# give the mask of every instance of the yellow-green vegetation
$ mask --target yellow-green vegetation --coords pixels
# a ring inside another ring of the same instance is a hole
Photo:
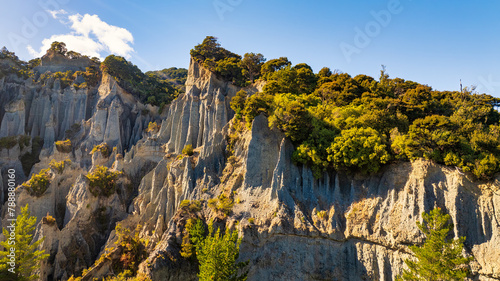
[[[239,255],[239,248],[242,240],[238,238],[238,232],[227,228],[222,236],[220,228],[215,231],[212,222],[208,226],[209,232],[206,236],[205,228],[201,219],[190,219],[186,225],[186,229],[189,234],[187,242],[183,241],[183,248],[180,254],[186,258],[192,258],[198,260],[199,266],[199,272],[198,276],[200,281],[213,280],[219,281],[228,280],[240,280],[242,281],[247,279],[248,272],[245,268],[249,262],[237,262]]]
[[[248,222],[253,225],[255,222],[255,218],[250,218],[249,217]]]
[[[194,150],[191,144],[186,145],[183,149],[182,152],[182,153],[188,156],[192,156],[194,154]]]
[[[0,60],[8,60],[14,64],[10,67],[9,64],[0,66],[0,79],[6,76],[13,74],[20,78],[27,79],[34,76],[33,68],[40,64],[40,58],[30,60],[29,62],[22,61],[16,56],[14,52],[10,52],[5,46],[0,49]]]
[[[204,236],[205,230],[201,220],[193,218],[189,218],[186,222],[183,232],[183,238],[180,253],[182,257],[187,259],[191,258],[196,259],[196,252],[195,245],[200,243],[200,241]]]
[[[201,202],[198,200],[191,200],[193,201],[188,200],[185,200],[181,201],[179,208],[183,210],[183,211],[187,211],[193,213],[199,212],[201,209]]]
[[[101,143],[101,144],[94,146],[94,147],[90,153],[90,154],[94,154],[95,152],[99,151],[104,158],[108,158],[111,154],[111,149],[107,143]]]
[[[202,43],[194,47],[190,52],[192,58],[199,62],[199,63],[213,72],[221,78],[231,82],[236,85],[240,86],[244,86],[253,81],[260,76],[260,69],[265,59],[262,54],[249,53],[245,54],[244,58],[221,47],[216,38],[212,36],[207,36]]]
[[[143,102],[162,107],[165,105],[170,103],[179,93],[172,85],[169,81],[169,79],[164,79],[153,72],[149,72],[145,74],[136,66],[122,57],[113,55],[109,55],[101,64],[101,70],[113,76],[118,82],[120,86]]]
[[[59,173],[57,174],[62,174],[66,166],[71,165],[71,160],[69,159],[64,160],[58,162],[54,160],[56,159],[52,159],[49,164],[50,169],[53,171]]]
[[[129,277],[133,275],[132,274],[130,271],[125,271],[113,277],[108,277],[104,278],[104,281],[151,281],[151,279],[145,275],[141,273],[134,277]]]
[[[148,240],[139,238],[139,234],[142,226],[137,224],[134,235],[132,235],[130,230],[122,227],[122,225],[118,223],[115,228],[118,239],[115,243],[116,247],[106,248],[104,253],[95,262],[93,266],[94,267],[107,261],[111,262],[114,275],[106,277],[102,280],[111,281],[152,281],[143,274],[137,274],[138,266],[147,256],[146,248],[148,244]],[[76,277],[72,276],[67,280],[80,281],[88,275],[92,268],[82,270],[82,277]],[[113,260],[111,255],[118,250],[119,259]]]
[[[46,216],[42,219],[43,223],[45,223],[49,225],[54,225],[56,223],[56,219],[50,215],[48,213],[47,216]]]
[[[402,280],[465,280],[469,275],[469,264],[473,259],[473,257],[465,258],[462,254],[465,237],[461,237],[457,239],[447,239],[449,233],[453,228],[450,215],[443,213],[440,208],[436,208],[427,213],[423,212],[423,223],[417,222],[417,227],[425,234],[426,239],[423,245],[419,246],[410,246],[411,251],[415,254],[416,261],[408,260],[404,261],[410,270],[403,270],[403,275],[397,279]]]
[[[28,193],[32,196],[40,197],[47,190],[48,186],[50,183],[50,178],[51,176],[50,169],[43,169],[37,174],[33,174],[30,180],[29,180],[21,185],[28,191]]]
[[[34,273],[40,266],[40,262],[48,258],[49,254],[46,254],[44,250],[38,250],[38,247],[43,243],[44,238],[38,240],[33,242],[33,234],[35,229],[36,217],[30,215],[28,208],[28,204],[27,206],[21,208],[21,213],[17,217],[14,240],[5,239],[5,241],[0,242],[3,249],[0,253],[0,280],[37,280],[39,276]],[[9,263],[11,254],[10,250],[13,246],[15,245],[15,265],[14,272],[9,271],[10,267]],[[6,237],[11,237],[10,232],[5,228],[3,228],[3,235]],[[16,244],[9,243],[10,241],[14,241]]]
[[[89,181],[89,189],[92,194],[97,197],[102,196],[108,197],[115,192],[116,182],[117,177],[122,174],[121,172],[115,171],[110,171],[107,167],[98,165],[94,170],[94,171],[90,173],[86,176]]]
[[[46,83],[50,81],[53,83],[56,79],[60,79],[60,84],[62,89],[66,88],[73,84],[74,88],[86,88],[90,86],[94,87],[98,84],[101,75],[99,71],[99,66],[100,62],[98,58],[92,58],[73,51],[68,51],[66,47],[65,43],[56,41],[52,43],[51,47],[46,53],[56,53],[65,57],[69,59],[76,59],[85,58],[89,59],[90,64],[85,71],[73,71],[69,70],[65,72],[57,72],[53,73],[49,71],[44,73],[39,76],[39,81],[43,83],[47,86],[51,87],[54,85]],[[83,78],[84,82],[78,84],[74,83],[74,82],[78,76]],[[33,62],[35,63],[29,68],[33,68],[37,62]]]
[[[263,113],[269,117],[269,125],[281,129],[292,141],[297,149],[292,156],[295,163],[310,166],[318,179],[329,169],[363,172],[367,174],[377,173],[383,165],[398,160],[429,159],[441,164],[456,166],[467,172],[471,172],[477,179],[489,180],[500,171],[500,113],[494,108],[500,106],[500,99],[484,94],[478,94],[466,89],[462,91],[437,91],[428,86],[399,78],[390,79],[384,66],[378,81],[367,75],[351,76],[345,73],[333,72],[326,67],[315,74],[310,66],[304,63],[294,65],[285,57],[270,60],[264,63],[263,57],[251,66],[255,77],[243,77],[241,57],[222,48],[215,37],[209,36],[190,52],[193,58],[216,74],[238,85],[243,85],[258,77],[266,82],[262,92],[249,96],[243,91],[238,92],[230,104],[235,113],[235,124],[244,121],[249,128],[255,116]],[[230,153],[238,136],[238,131],[228,137],[228,146]],[[255,55],[248,54],[248,58]]]
[[[307,64],[299,64],[292,67],[286,58],[266,62],[262,67],[263,78],[267,80],[262,92],[247,98],[242,113],[248,126],[258,114],[263,113],[269,116],[270,126],[277,126],[293,141],[297,148],[292,158],[295,162],[310,166],[318,178],[328,169],[359,171],[366,173],[377,173],[382,165],[395,160],[412,160],[422,157],[443,164],[457,166],[466,171],[471,171],[478,179],[489,179],[500,170],[500,113],[493,108],[500,105],[500,99],[485,94],[479,95],[465,90],[461,92],[437,91],[428,86],[397,78],[391,80],[383,68],[379,81],[365,75],[359,75],[353,78],[346,73],[331,73],[328,68],[315,75]]]
[[[154,134],[158,132],[160,128],[160,125],[156,122],[149,122],[148,127],[146,130],[147,134],[148,133]]]
[[[123,228],[121,224],[117,224],[115,230],[119,240],[115,242],[121,253],[120,259],[114,268],[116,272],[130,271],[133,277],[137,273],[138,265],[147,257],[147,253],[146,249],[148,242],[147,240],[141,239],[139,237],[141,227],[139,224],[136,228],[133,236],[128,228]]]
[[[223,194],[222,193],[219,197],[210,199],[208,201],[208,206],[212,209],[225,215],[226,216],[231,214],[234,204],[234,203],[233,199]]]
[[[327,217],[327,211],[323,210],[317,212],[317,216],[322,220],[325,220]]]
[[[66,153],[70,153],[72,150],[72,145],[71,140],[67,139],[63,141],[56,141],[55,144],[56,148],[59,152]]]

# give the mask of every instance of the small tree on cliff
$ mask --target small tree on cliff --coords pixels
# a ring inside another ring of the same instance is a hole
[[[465,237],[461,237],[458,239],[447,239],[446,237],[453,226],[450,220],[450,215],[444,214],[440,208],[436,208],[428,213],[422,213],[424,223],[417,222],[417,226],[426,236],[426,242],[421,246],[410,246],[418,261],[404,260],[410,270],[403,270],[402,280],[462,280],[469,275],[469,269],[468,265],[473,258],[472,257],[466,258],[462,256],[463,244]]]
[[[50,255],[41,250],[37,250],[38,246],[44,241],[42,239],[32,243],[33,237],[32,233],[35,227],[36,217],[30,216],[30,212],[28,210],[28,205],[27,205],[21,209],[21,214],[17,216],[17,220],[15,223],[15,239],[11,240],[7,239],[4,241],[0,242],[0,245],[4,247],[4,251],[0,251],[0,280],[15,280],[22,281],[37,280],[39,276],[31,273],[39,267],[39,262],[45,259]],[[13,270],[9,270],[11,267],[11,258],[8,256],[11,255],[11,248],[15,248],[15,267]],[[3,228],[3,235],[6,237],[11,237],[10,229]]]
[[[239,249],[241,242],[241,238],[238,238],[237,230],[231,231],[227,227],[224,235],[220,234],[220,227],[214,234],[214,228],[212,223],[208,224],[209,232],[205,238],[205,232],[202,221],[198,219],[195,224],[192,220],[187,229],[189,233],[191,241],[196,251],[196,257],[199,262],[199,272],[198,276],[200,281],[208,281],[206,280],[221,281],[231,280],[234,281],[246,281],[248,272],[244,269],[249,262],[237,262],[239,255]],[[184,256],[192,256],[186,252],[192,252],[192,249],[183,248]]]

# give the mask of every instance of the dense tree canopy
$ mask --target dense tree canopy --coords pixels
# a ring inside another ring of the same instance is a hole
[[[376,173],[383,164],[398,160],[412,160],[423,157],[440,163],[459,167],[464,171],[469,171],[479,179],[489,179],[500,170],[500,114],[495,108],[500,105],[500,99],[484,94],[477,94],[467,90],[461,92],[437,91],[428,86],[399,78],[391,79],[383,66],[379,81],[366,75],[351,76],[325,67],[316,75],[311,67],[303,63],[293,66],[286,57],[267,61],[261,65],[261,79],[268,81],[260,93],[247,97],[237,96],[232,104],[234,110],[242,114],[248,127],[257,115],[263,113],[269,117],[270,125],[281,129],[295,144],[297,148],[293,156],[294,161],[310,166],[318,178],[328,169],[359,171],[367,173]]]
[[[170,103],[178,94],[179,92],[175,90],[173,86],[167,81],[158,77],[155,73],[151,73],[145,74],[136,66],[122,57],[113,55],[109,55],[101,64],[101,71],[108,73],[116,79],[121,87],[139,98],[141,102],[148,103],[162,107],[166,104]]]
[[[212,36],[207,36],[202,43],[194,47],[190,52],[192,58],[205,67],[210,70],[223,79],[231,82],[236,85],[243,87],[252,82],[260,75],[261,66],[265,59],[262,54],[247,53],[243,59],[240,55],[231,52],[221,47],[220,43],[218,43],[217,38]]]

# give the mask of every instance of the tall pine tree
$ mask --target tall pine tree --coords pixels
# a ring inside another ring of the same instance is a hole
[[[405,262],[410,270],[403,270],[402,280],[424,280],[428,281],[449,280],[462,280],[469,275],[469,267],[468,265],[473,258],[472,257],[466,258],[462,256],[463,244],[465,237],[461,237],[458,239],[447,239],[448,234],[453,226],[450,220],[450,215],[446,214],[438,207],[427,213],[422,214],[424,223],[417,222],[417,226],[426,236],[425,243],[421,246],[409,246],[416,258],[416,261],[406,260]]]
[[[35,228],[36,218],[37,217],[31,216],[28,210],[28,205],[25,206],[21,208],[21,214],[17,216],[15,231],[15,244],[9,244],[8,238],[4,241],[0,242],[0,245],[4,247],[4,251],[0,251],[0,279],[3,280],[29,281],[38,279],[38,276],[32,272],[39,266],[40,261],[45,259],[50,255],[41,250],[37,250],[38,246],[44,241],[42,239],[32,243],[33,237],[33,232]],[[15,248],[15,268],[13,273],[9,271],[10,265],[7,263],[10,262],[10,257],[6,257],[10,254],[11,247]],[[10,237],[10,232],[5,228],[3,228],[3,235],[6,237]]]

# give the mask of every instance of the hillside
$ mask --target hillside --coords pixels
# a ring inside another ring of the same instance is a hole
[[[38,61],[22,62],[11,53],[3,52],[0,61],[0,147],[2,202],[6,201],[7,169],[16,169],[17,205],[28,205],[32,215],[37,217],[35,240],[46,237],[40,247],[50,254],[39,270],[40,280],[66,280],[102,278],[130,270],[132,276],[147,276],[153,280],[197,280],[197,261],[181,256],[188,219],[200,218],[206,225],[212,220],[217,227],[236,229],[242,239],[240,260],[249,262],[248,280],[394,280],[406,266],[403,261],[413,256],[407,246],[422,243],[425,235],[416,228],[424,213],[438,206],[451,215],[454,237],[466,236],[464,255],[474,257],[471,267],[471,280],[500,280],[500,175],[500,115],[496,109],[500,100],[488,95],[469,92],[441,92],[415,82],[390,78],[384,68],[378,81],[365,75],[352,76],[324,68],[316,75],[307,64],[292,65],[285,57],[266,61],[260,54],[249,53],[242,57],[222,48],[213,37],[208,37],[193,49],[184,88],[178,86],[183,74],[175,69],[144,73],[122,57],[110,56],[103,62],[54,49]],[[132,253],[123,244],[123,228],[139,235],[128,241],[142,251]],[[41,189],[33,188],[35,183],[20,185],[38,173],[50,182]],[[7,225],[5,203],[2,209],[2,226]],[[45,218],[47,214],[56,219],[52,224]],[[193,153],[186,153],[189,144],[194,148]]]

